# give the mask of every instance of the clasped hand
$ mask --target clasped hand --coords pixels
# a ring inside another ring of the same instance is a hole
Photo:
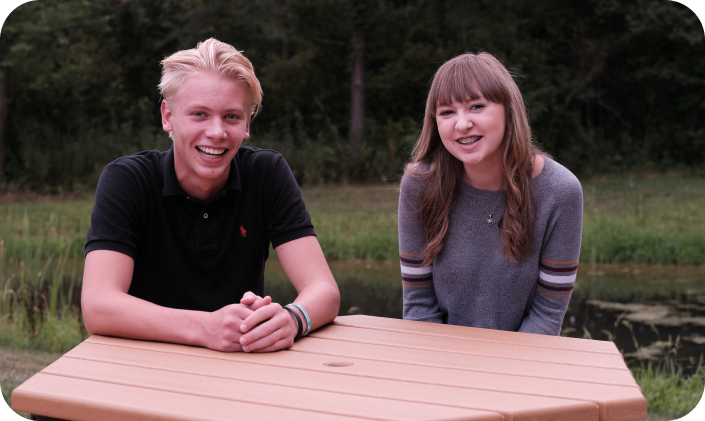
[[[228,305],[210,314],[209,320],[206,325],[207,337],[205,346],[212,349],[229,352],[237,351],[252,352],[270,352],[289,348],[293,343],[297,330],[297,325],[290,313],[277,303],[273,303],[270,296],[262,298],[251,292],[246,292],[239,304]]]

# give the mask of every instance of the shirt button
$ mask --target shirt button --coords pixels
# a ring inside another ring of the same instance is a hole
[[[204,219],[207,219],[208,218],[208,214],[206,213],[204,213],[203,216]]]

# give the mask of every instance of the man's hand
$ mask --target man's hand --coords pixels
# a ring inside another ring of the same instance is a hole
[[[248,308],[253,311],[270,304],[272,301],[270,296],[266,296],[262,298],[253,293],[249,291],[242,296],[240,303]]]
[[[242,351],[241,340],[242,335],[241,328],[242,322],[253,315],[253,311],[240,304],[233,304],[224,307],[219,310],[208,314],[203,326],[206,334],[201,340],[203,346],[215,350],[227,352]]]
[[[296,335],[298,326],[292,315],[278,303],[271,303],[271,298],[265,297],[262,301],[269,299],[270,303],[260,307],[244,320],[240,326],[241,335],[240,342],[242,350],[246,352],[269,352],[283,349],[287,349],[292,346]]]

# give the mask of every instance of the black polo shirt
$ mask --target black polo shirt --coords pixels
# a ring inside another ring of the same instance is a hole
[[[233,159],[225,188],[208,203],[189,197],[179,184],[175,173],[173,148],[165,152],[153,150],[118,159],[107,165],[100,178],[85,247],[86,253],[101,249],[120,252],[134,258],[135,268],[129,294],[165,307],[207,311],[214,311],[228,304],[237,303],[247,290],[263,295],[265,261],[268,257],[270,241],[273,247],[306,236],[315,235],[309,214],[306,209],[298,186],[285,159],[274,151],[241,146]]]

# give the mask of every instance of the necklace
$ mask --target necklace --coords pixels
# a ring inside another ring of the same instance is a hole
[[[476,200],[482,207],[488,215],[488,217],[485,221],[489,224],[487,225],[493,225],[496,221],[492,216],[493,213],[495,213],[495,210],[502,198],[501,194],[498,200],[493,207],[491,212],[487,211],[487,210],[484,206],[484,205],[474,193],[472,193],[473,196]],[[498,190],[501,183],[501,179],[500,182],[497,187]]]

